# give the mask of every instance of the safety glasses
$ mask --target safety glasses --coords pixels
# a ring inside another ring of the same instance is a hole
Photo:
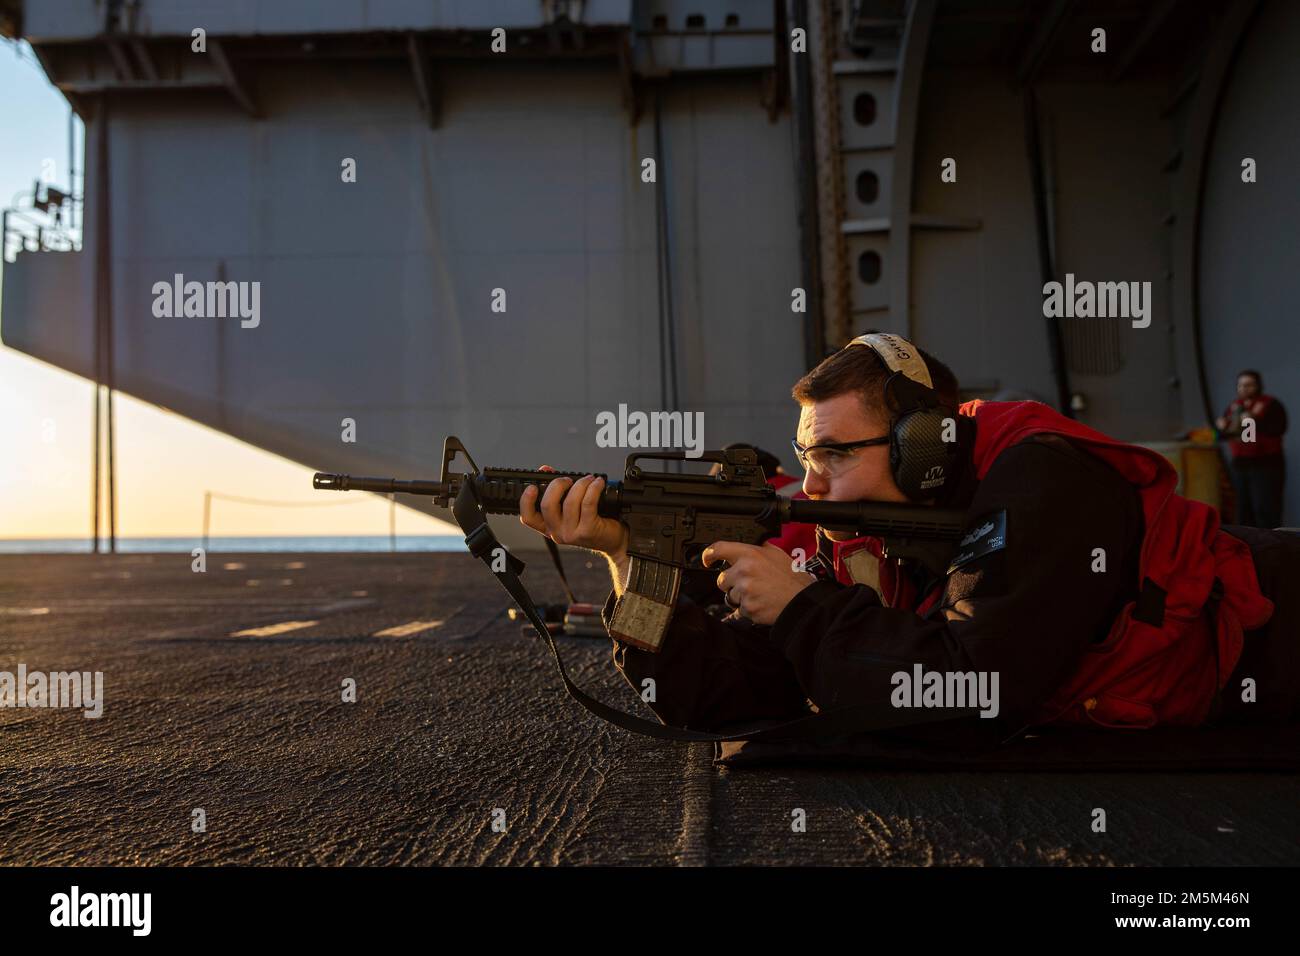
[[[827,443],[806,447],[800,445],[796,439],[791,439],[791,444],[800,463],[805,470],[812,471],[824,477],[835,477],[860,463],[854,454],[861,448],[889,443],[889,436],[847,442]]]

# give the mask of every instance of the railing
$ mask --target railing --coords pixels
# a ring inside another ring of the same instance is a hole
[[[45,184],[43,197],[39,195],[41,183],[31,194],[20,194],[14,198],[14,205],[0,212],[0,258],[7,262],[13,262],[20,251],[75,251],[81,248],[82,199]]]
[[[213,499],[246,505],[280,507],[318,507],[361,503],[373,499],[355,498],[339,501],[289,501],[261,499],[205,490],[204,494],[202,544],[205,554],[209,549],[212,503]],[[395,494],[385,495],[389,502],[389,528],[390,550],[396,553],[396,507]]]

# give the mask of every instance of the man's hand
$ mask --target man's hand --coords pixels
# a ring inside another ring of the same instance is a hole
[[[575,481],[568,478],[555,479],[548,484],[539,504],[537,485],[528,485],[520,497],[520,522],[559,544],[576,546],[605,554],[610,562],[616,590],[620,595],[626,582],[630,562],[627,553],[629,534],[627,527],[620,521],[600,516],[596,510],[605,486],[605,479],[587,475]],[[539,470],[554,471],[550,466],[543,465]]]
[[[706,548],[701,558],[706,567],[718,561],[727,561],[731,566],[719,574],[717,584],[724,593],[729,606],[739,609],[743,616],[760,625],[771,625],[797,593],[815,581],[809,573],[795,571],[790,555],[775,545],[768,544],[757,546],[736,542],[718,541]]]
[[[602,517],[596,512],[606,480],[589,475],[575,481],[566,477],[553,480],[548,485],[538,505],[538,486],[530,485],[524,489],[520,499],[520,519],[523,524],[561,544],[576,546],[614,556],[627,550],[629,530],[618,520]],[[553,471],[549,466],[542,466],[539,470]]]

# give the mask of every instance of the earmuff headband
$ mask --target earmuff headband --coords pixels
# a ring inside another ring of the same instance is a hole
[[[929,389],[933,389],[932,380],[927,367],[918,350],[908,341],[898,336],[887,333],[869,333],[854,338],[845,348],[860,345],[871,347],[893,372],[900,373],[909,379]]]

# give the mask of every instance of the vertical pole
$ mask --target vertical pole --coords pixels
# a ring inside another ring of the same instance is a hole
[[[73,220],[75,188],[73,184],[73,166],[74,158],[75,112],[69,103],[68,126],[68,156],[67,177],[68,193],[69,199],[67,200],[68,210],[67,227],[69,234],[76,227]]]
[[[203,527],[202,532],[202,545],[205,557],[209,548],[209,537],[210,521],[211,491],[207,490],[204,495]]]
[[[1055,281],[1056,265],[1054,261],[1044,156],[1042,145],[1037,100],[1032,87],[1027,87],[1023,93],[1026,140],[1034,206],[1040,277],[1043,284]],[[1047,335],[1052,372],[1057,392],[1057,409],[1067,417],[1074,418],[1068,374],[1068,367],[1061,329],[1061,319],[1046,317]]]
[[[99,334],[98,323],[95,324],[95,373],[93,417],[92,484],[92,508],[91,553],[99,554],[100,466],[100,427],[101,421],[99,371]]]
[[[803,335],[805,368],[812,369],[824,355],[822,294],[816,170],[815,140],[810,55],[797,56],[792,72],[795,83],[794,104],[798,143],[796,154],[796,172],[798,183],[801,266],[801,279],[806,295]],[[793,0],[793,17],[796,27],[804,28],[806,34],[810,34],[808,0]],[[788,37],[777,37],[777,55],[786,58],[796,57],[790,50]]]
[[[100,526],[102,441],[101,437],[102,421],[103,339],[103,308],[104,258],[106,251],[103,246],[103,237],[100,223],[103,213],[102,200],[95,213],[97,231],[94,242],[96,262],[95,293],[93,299],[94,309],[93,350],[94,374],[92,496],[92,533],[91,537],[92,553],[100,553]],[[101,96],[95,118],[97,135],[102,141],[106,110]],[[106,187],[103,177],[102,150],[99,150],[96,162],[96,189],[102,194]]]
[[[396,515],[395,494],[391,493],[388,495],[390,502],[389,516],[390,534],[390,550],[395,553],[396,551],[396,536],[395,532],[396,526]]]
[[[830,0],[809,0],[807,13],[808,53],[800,58],[808,61],[811,85],[815,167],[817,185],[820,279],[822,290],[822,334],[823,352],[815,358],[820,362],[826,346],[837,348],[847,342],[853,332],[847,252],[841,225],[845,219],[844,172],[841,145],[838,80],[833,72],[833,63],[839,56],[839,35],[847,35],[852,4],[842,3],[844,22],[837,27]]]
[[[108,549],[110,553],[116,553],[116,492],[114,458],[115,445],[114,436],[114,355],[112,301],[113,297],[110,218],[111,202],[108,128],[110,113],[108,94],[104,93],[101,99],[101,112],[98,144],[100,169],[97,235],[101,253],[100,259],[103,320],[103,352],[106,392],[106,430],[107,486],[105,490],[108,519]]]
[[[116,492],[114,462],[114,424],[115,420],[114,403],[114,391],[112,386],[111,367],[111,346],[108,350],[110,366],[110,376],[107,391],[107,402],[106,406],[107,418],[106,450],[107,456],[107,486],[106,490],[108,519],[108,549],[110,553],[116,553]]]

